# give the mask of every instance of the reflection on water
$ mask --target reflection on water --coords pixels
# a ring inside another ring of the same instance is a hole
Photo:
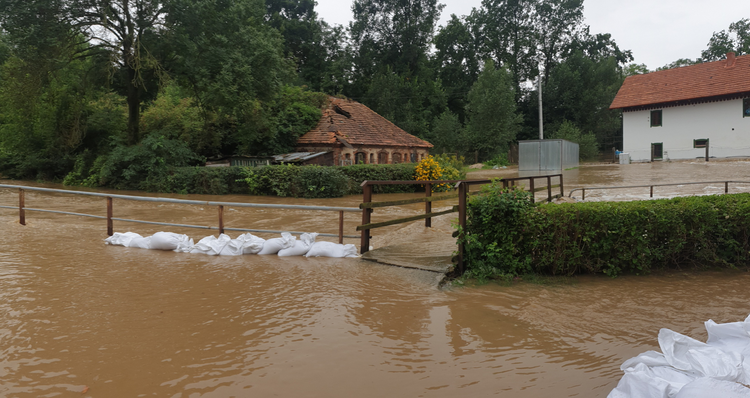
[[[359,260],[263,256],[217,257],[106,246],[102,221],[34,212],[25,227],[18,225],[15,211],[0,208],[0,396],[25,397],[82,395],[92,397],[218,397],[241,396],[323,397],[452,397],[456,396],[569,397],[605,397],[621,377],[619,366],[624,360],[657,346],[656,333],[663,326],[702,340],[706,338],[702,323],[709,318],[722,323],[744,319],[750,311],[750,274],[741,271],[623,278],[582,277],[565,286],[493,285],[439,290],[434,273],[385,266]],[[321,231],[329,226],[328,214],[238,211],[234,223],[298,222],[293,229]],[[165,205],[157,208],[159,219],[213,221],[216,210]],[[82,212],[104,211],[98,198],[36,197],[30,200]],[[145,219],[154,216],[153,204],[116,205],[115,210]],[[356,206],[358,197],[316,202],[315,204]],[[15,193],[0,191],[1,204],[13,204]],[[135,230],[145,234],[157,231],[158,227],[136,225]],[[206,232],[174,230],[200,239]],[[420,211],[419,207],[396,211]]]

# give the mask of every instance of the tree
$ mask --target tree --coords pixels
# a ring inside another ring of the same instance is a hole
[[[443,5],[434,0],[355,0],[352,7],[353,19],[349,26],[354,52],[354,77],[356,84],[354,88],[354,96],[360,96],[369,89],[370,78],[387,68],[399,75],[421,76],[420,69],[426,65],[427,55]]]
[[[480,70],[479,60],[477,56],[479,45],[477,35],[476,11],[469,16],[460,18],[453,15],[446,25],[440,29],[434,39],[435,53],[432,61],[438,76],[443,83],[447,96],[448,106],[451,111],[458,116],[461,121],[466,120],[464,111],[466,96],[472,85],[476,80]]]
[[[694,60],[686,58],[681,58],[657,69],[657,71],[677,68],[680,67],[689,66],[701,63],[703,61],[699,58]]]
[[[521,83],[535,78],[538,74],[537,45],[533,17],[537,0],[483,0],[482,5],[478,13],[478,21],[481,26],[481,49],[479,54],[482,59],[491,59],[511,72],[511,77],[517,100],[521,98]]]
[[[598,156],[599,152],[596,138],[592,132],[584,133],[572,123],[566,120],[563,120],[558,129],[551,134],[549,138],[562,139],[579,144],[579,157],[583,160],[595,160]]]
[[[559,62],[562,55],[567,52],[581,33],[583,17],[583,0],[547,0],[537,2],[535,8],[536,12],[534,20],[538,53],[544,72],[544,83],[549,79],[549,74],[555,65]]]
[[[709,62],[724,59],[728,52],[734,52],[738,55],[750,54],[750,19],[742,19],[729,25],[729,31],[723,30],[718,32],[714,32],[707,45],[709,47],[701,53],[701,57],[704,62]]]
[[[515,95],[510,73],[504,68],[496,69],[493,61],[487,60],[484,65],[482,72],[468,94],[467,113],[468,119],[467,128],[470,138],[470,150],[479,151],[480,159],[488,159],[507,150],[520,128],[521,116],[516,113]]]

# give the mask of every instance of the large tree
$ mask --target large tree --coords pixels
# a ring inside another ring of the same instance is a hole
[[[738,55],[750,54],[750,19],[745,18],[730,24],[728,31],[724,30],[718,32],[714,32],[708,43],[708,48],[702,52],[701,57],[704,62],[709,62],[719,60],[725,58],[728,52],[734,52]]]

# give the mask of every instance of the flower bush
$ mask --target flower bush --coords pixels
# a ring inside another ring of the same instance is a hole
[[[443,169],[438,162],[433,156],[429,155],[420,161],[415,168],[415,181],[425,181],[438,180],[442,179],[443,173]],[[433,192],[440,192],[449,189],[448,184],[435,184],[431,187]]]

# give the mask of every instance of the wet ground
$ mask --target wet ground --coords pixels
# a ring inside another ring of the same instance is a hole
[[[580,277],[559,285],[516,284],[437,288],[438,273],[383,265],[365,260],[264,256],[218,257],[105,246],[105,221],[45,213],[27,212],[27,226],[19,225],[15,210],[0,209],[0,396],[16,397],[65,396],[102,397],[267,397],[453,397],[459,395],[478,397],[604,397],[618,383],[621,362],[646,350],[658,349],[656,335],[662,326],[701,340],[706,338],[703,321],[729,322],[743,320],[750,311],[750,274],[740,271],[691,273],[684,272],[644,277]],[[657,179],[665,181],[743,179],[750,163],[742,162],[687,163],[583,166],[566,178],[566,191],[582,185],[630,184]],[[338,213],[257,209],[226,209],[227,225],[267,229],[286,224],[292,230],[336,233]],[[430,230],[419,223],[373,231],[375,248],[392,247],[403,258],[415,257],[404,245],[421,247],[429,258],[450,248],[451,216],[441,216]],[[216,225],[216,209],[209,207],[115,201],[115,217]],[[104,215],[104,199],[28,193],[25,205]],[[245,200],[357,207],[360,197],[311,201],[236,196],[220,198],[224,202]],[[423,204],[375,212],[373,222],[420,213]],[[115,222],[115,230],[151,234],[163,227]],[[18,203],[15,191],[0,190],[0,206]],[[352,214],[344,217],[347,235],[362,220]],[[188,233],[196,240],[212,232],[174,228],[172,232]],[[213,200],[217,197],[171,195],[190,199]],[[376,195],[375,200],[389,200],[405,196]]]

